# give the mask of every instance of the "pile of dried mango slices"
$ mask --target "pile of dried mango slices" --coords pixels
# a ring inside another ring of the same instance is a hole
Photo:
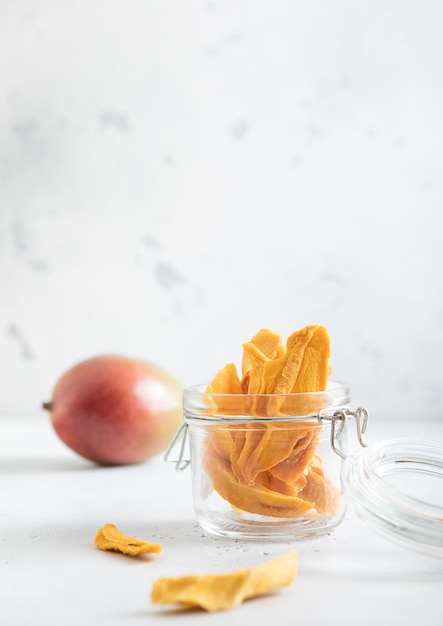
[[[339,490],[324,473],[322,459],[317,452],[322,426],[302,418],[320,410],[325,399],[324,394],[311,394],[326,390],[331,370],[329,363],[330,341],[326,328],[320,325],[310,325],[291,334],[284,345],[279,334],[263,328],[248,342],[244,344],[240,376],[234,363],[229,363],[218,372],[206,391],[210,396],[217,415],[237,414],[243,398],[248,398],[249,416],[258,418],[240,423],[219,424],[209,429],[203,463],[216,491],[235,508],[245,512],[281,518],[296,518],[311,511],[319,515],[329,514],[336,515],[340,507]],[[298,416],[302,419],[283,421],[283,416]],[[260,419],[279,417],[279,420]]]

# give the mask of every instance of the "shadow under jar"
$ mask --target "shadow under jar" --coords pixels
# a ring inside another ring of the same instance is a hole
[[[207,394],[203,385],[185,389],[183,400],[184,424],[189,440],[195,515],[200,526],[212,535],[255,540],[278,540],[308,537],[330,532],[343,520],[345,505],[340,479],[346,432],[346,417],[357,417],[357,430],[361,434],[361,414],[349,410],[350,395],[348,387],[343,383],[331,381],[324,392],[288,394]]]

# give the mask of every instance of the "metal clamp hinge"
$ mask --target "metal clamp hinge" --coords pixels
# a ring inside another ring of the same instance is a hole
[[[362,438],[366,431],[369,416],[367,411],[364,407],[360,407],[353,411],[347,408],[341,408],[333,410],[327,409],[319,412],[319,422],[327,421],[331,421],[330,443],[332,450],[342,458],[346,460],[346,454],[340,448],[338,443],[344,430],[346,419],[350,417],[354,418],[356,422],[357,436],[360,446],[367,447],[367,445]]]
[[[188,423],[183,423],[174,436],[164,456],[164,461],[175,463],[175,468],[178,473],[186,469],[190,463],[190,457],[187,449],[188,437]],[[172,458],[172,454],[175,449],[178,449],[178,455],[176,458]]]

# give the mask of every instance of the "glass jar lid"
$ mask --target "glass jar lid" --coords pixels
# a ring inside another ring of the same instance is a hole
[[[412,439],[393,439],[378,442],[351,455],[345,459],[342,470],[343,489],[350,507],[362,522],[386,537],[410,549],[438,558],[443,558],[443,444]]]

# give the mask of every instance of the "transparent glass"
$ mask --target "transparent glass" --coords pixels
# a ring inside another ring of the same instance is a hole
[[[443,446],[435,442],[407,439],[394,439],[385,441],[380,441],[365,450],[350,456],[343,465],[342,481],[352,509],[363,523],[389,539],[403,546],[433,557],[443,558]]]
[[[345,503],[340,484],[342,460],[331,447],[331,422],[319,417],[325,410],[348,407],[350,402],[349,389],[342,383],[331,381],[326,392],[279,395],[275,394],[206,394],[204,386],[186,389],[184,393],[184,420],[188,427],[195,515],[202,529],[213,535],[255,540],[290,539],[319,535],[329,532],[341,522],[345,511]],[[343,446],[346,429],[339,429],[335,439]]]

